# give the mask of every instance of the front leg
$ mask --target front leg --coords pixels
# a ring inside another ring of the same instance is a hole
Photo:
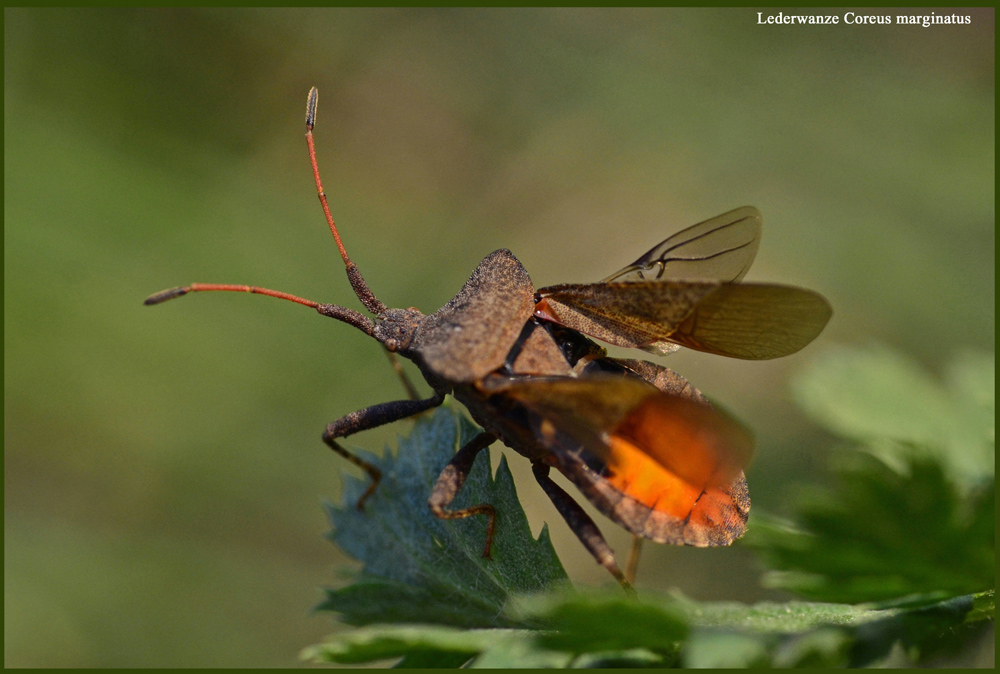
[[[383,347],[391,366],[399,379],[410,400],[419,400],[419,394],[404,369],[399,359],[395,353]]]
[[[328,425],[322,437],[324,442],[335,452],[362,469],[371,477],[372,482],[356,503],[357,509],[363,510],[364,503],[374,491],[381,478],[381,471],[375,466],[350,453],[338,443],[337,439],[410,417],[442,404],[444,398],[444,394],[436,394],[430,398],[422,400],[404,400],[377,404],[349,414]]]

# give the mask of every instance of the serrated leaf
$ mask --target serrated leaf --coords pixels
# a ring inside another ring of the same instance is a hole
[[[937,461],[916,455],[906,461],[906,475],[895,471],[873,457],[860,454],[842,456],[836,488],[831,492],[812,492],[797,506],[798,529],[777,525],[759,516],[745,542],[761,551],[773,571],[765,577],[765,584],[817,600],[851,602],[877,601],[917,594],[930,594],[939,598],[990,588],[995,582],[994,549],[994,484],[964,494],[952,483]]]
[[[457,450],[480,431],[449,408],[440,408],[431,415],[418,420],[410,436],[400,440],[398,454],[386,451],[383,457],[357,452],[382,470],[383,479],[362,512],[353,507],[368,481],[346,476],[342,505],[327,507],[333,527],[330,539],[365,565],[356,583],[340,589],[327,591],[327,599],[317,608],[337,612],[344,622],[357,625],[386,622],[435,623],[468,627],[516,626],[522,623],[502,612],[512,596],[544,591],[569,582],[544,528],[536,541],[519,503],[510,471],[504,458],[492,477],[488,451],[481,452],[451,508],[457,509],[487,502],[496,507],[497,517],[491,560],[481,558],[486,532],[485,516],[443,521],[433,515],[426,503],[436,478]]]
[[[472,668],[549,668],[566,666],[572,657],[568,654],[542,650],[535,644],[534,633],[528,630],[506,629],[464,629],[435,625],[372,625],[332,636],[324,643],[304,649],[300,655],[302,660],[318,663],[358,664],[400,658],[396,668],[430,667],[437,668],[466,666]]]
[[[960,353],[947,368],[946,388],[915,362],[885,347],[834,347],[799,374],[792,383],[792,391],[797,402],[812,418],[835,434],[860,442],[894,466],[916,447],[930,453],[947,466],[951,475],[964,483],[974,484],[994,474],[994,359],[992,355],[969,352]]]

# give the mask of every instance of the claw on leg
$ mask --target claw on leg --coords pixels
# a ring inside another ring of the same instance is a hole
[[[482,432],[458,451],[452,459],[445,467],[435,482],[428,504],[434,515],[441,519],[459,519],[484,514],[488,516],[486,538],[482,558],[491,559],[491,548],[496,520],[496,510],[491,504],[482,504],[458,510],[448,510],[447,506],[451,504],[466,479],[478,453],[498,439],[492,433]]]

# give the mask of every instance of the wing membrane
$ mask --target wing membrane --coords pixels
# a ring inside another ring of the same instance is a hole
[[[818,293],[797,287],[769,284],[724,284],[715,292],[705,298],[679,327],[666,337],[669,341],[701,351],[743,359],[760,360],[777,358],[797,352],[818,336],[832,316],[832,310],[828,302]]]
[[[542,289],[535,307],[536,317],[556,322],[613,345],[643,349],[659,354],[668,353],[674,343],[705,352],[744,359],[771,359],[794,353],[812,341],[829,321],[832,311],[826,300],[817,293],[796,287],[768,284],[739,284],[704,282],[647,281],[626,283],[570,284]]]
[[[607,278],[603,282],[637,282],[653,280],[676,280],[695,279],[734,282],[743,278],[755,258],[761,238],[762,216],[755,207],[745,206],[684,229],[663,241],[631,264]]]

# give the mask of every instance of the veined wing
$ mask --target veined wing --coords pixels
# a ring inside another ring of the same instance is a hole
[[[822,331],[832,313],[829,303],[819,294],[797,287],[769,284],[740,284],[703,281],[645,281],[586,284],[566,284],[542,289],[536,294],[535,317],[552,321],[614,345],[642,349],[662,355],[681,345],[705,352],[744,359],[771,359],[794,353],[808,344]]]
[[[654,247],[634,262],[607,278],[602,282],[631,282],[657,280],[682,280],[693,279],[735,282],[743,278],[755,258],[761,238],[762,216],[755,207],[745,206],[715,217],[687,228],[673,235]]]

